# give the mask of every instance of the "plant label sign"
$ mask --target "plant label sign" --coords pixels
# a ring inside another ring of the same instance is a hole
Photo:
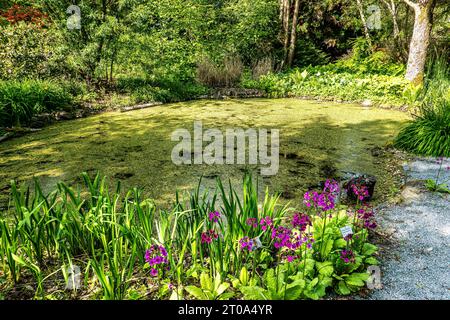
[[[343,238],[347,237],[348,235],[352,235],[353,233],[351,226],[346,226],[341,228],[340,229],[341,233]]]

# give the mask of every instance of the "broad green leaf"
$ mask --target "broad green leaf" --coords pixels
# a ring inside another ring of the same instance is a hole
[[[342,295],[347,295],[351,293],[350,289],[348,287],[344,281],[339,281],[338,286],[338,293]]]
[[[321,274],[325,276],[330,276],[333,274],[334,270],[333,263],[330,261],[326,261],[324,262],[316,262],[316,267],[318,272]]]
[[[321,256],[325,258],[329,255],[333,248],[334,241],[332,239],[328,239],[324,244],[322,248],[321,255]]]
[[[379,262],[376,258],[372,257],[368,257],[370,258],[366,258],[364,262],[369,265],[378,265],[379,263]]]
[[[292,284],[288,285],[285,292],[285,299],[288,300],[295,300],[300,298],[304,285],[304,283],[302,287],[302,283],[298,283],[294,285]]]
[[[200,284],[202,289],[205,290],[205,289],[208,290],[213,291],[214,288],[213,287],[212,279],[210,277],[206,272],[202,272],[200,276]]]
[[[365,285],[365,281],[368,279],[369,275],[368,273],[352,273],[354,274],[350,274],[345,280],[345,282],[349,285],[360,287],[364,286]]]
[[[216,292],[217,296],[221,295],[223,293],[229,288],[230,284],[225,282],[225,283],[220,284]]]
[[[248,300],[266,300],[269,298],[267,292],[267,291],[260,287],[256,286],[251,286],[253,287],[248,286],[244,286],[240,288],[240,290],[243,294],[245,299]]]
[[[319,275],[319,285],[321,285],[325,287],[327,287],[331,286],[333,282],[333,278],[331,276]]]
[[[269,291],[277,292],[277,280],[275,275],[275,271],[274,269],[271,269],[267,270],[264,276],[264,277],[266,284],[267,287]]]
[[[378,250],[377,246],[374,245],[369,243],[365,243],[363,246],[362,252],[365,256],[369,256],[376,252]]]
[[[228,300],[232,298],[233,298],[234,294],[233,292],[229,292],[222,294],[219,298],[219,300]]]
[[[345,241],[345,240],[341,238],[334,241],[334,247],[335,249],[344,248],[347,246],[347,241]]]
[[[203,292],[203,290],[197,287],[193,286],[188,286],[184,288],[188,293],[195,297],[195,298],[203,300],[207,299],[207,295]]]
[[[319,280],[317,277],[315,278],[308,284],[307,289],[310,290],[316,286],[319,281]]]
[[[248,272],[246,267],[243,267],[240,272],[240,274],[239,279],[242,285],[244,285],[244,286],[248,284]]]

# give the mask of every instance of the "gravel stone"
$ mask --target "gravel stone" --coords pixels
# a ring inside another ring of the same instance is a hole
[[[404,299],[408,300],[425,299],[450,299],[450,195],[430,192],[423,188],[410,188],[408,200],[400,204],[388,206],[382,204],[379,208],[378,221],[380,229],[388,233],[393,233],[391,237],[392,244],[383,255],[381,266],[382,278],[381,277],[382,289],[374,290],[368,299]],[[418,158],[404,166],[407,184],[412,182],[416,184],[418,180],[435,179],[439,168],[435,158]],[[450,170],[445,170],[450,164],[450,159],[446,158],[444,162],[440,180],[442,182],[450,180]],[[411,196],[415,189],[415,194]]]

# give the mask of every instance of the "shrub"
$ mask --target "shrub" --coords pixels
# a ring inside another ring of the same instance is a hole
[[[44,81],[30,80],[18,81],[13,80],[9,81],[0,81],[0,126],[7,127],[17,125],[28,124],[33,116],[41,112],[59,110],[66,108],[72,103],[73,97],[69,92],[60,85],[51,81]]]
[[[445,99],[439,99],[434,104],[428,103],[423,105],[420,110],[420,113],[415,120],[402,129],[395,140],[395,146],[399,148],[419,155],[432,156],[439,156],[450,157],[450,102]]]
[[[60,43],[62,38],[59,30],[55,27],[43,28],[37,25],[21,21],[12,25],[2,26],[0,34],[0,79],[6,79],[4,80],[29,78],[34,77],[41,78],[53,76],[61,71],[67,66],[66,56],[61,51],[62,49]]]
[[[274,66],[273,60],[269,57],[265,57],[265,58],[258,60],[255,64],[252,69],[252,75],[253,79],[258,79],[262,76],[266,75],[272,72],[273,70],[273,64]]]
[[[230,87],[237,84],[241,78],[243,71],[244,67],[242,61],[238,56],[234,55],[229,56],[225,57],[220,66],[216,65],[207,57],[203,57],[200,61],[197,66],[197,79],[200,83],[210,87]]]
[[[150,102],[154,101],[163,102],[174,102],[188,100],[197,98],[207,92],[207,89],[202,85],[189,81],[184,81],[161,79],[158,81],[153,81],[142,78],[134,78],[130,79],[126,78],[119,78],[117,84],[117,88],[120,93],[130,95],[133,103]]]

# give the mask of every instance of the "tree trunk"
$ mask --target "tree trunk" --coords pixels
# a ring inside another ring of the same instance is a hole
[[[409,0],[403,0],[414,9],[415,18],[412,38],[410,43],[406,74],[406,79],[410,81],[415,85],[419,85],[423,83],[426,59],[429,45],[432,26],[432,13],[434,8],[435,0],[423,0],[418,3],[415,3]]]
[[[292,22],[291,34],[290,45],[287,62],[287,66],[291,67],[294,59],[296,42],[297,30],[298,18],[299,12],[300,0],[295,0],[294,11]]]
[[[282,12],[283,20],[282,18],[283,38],[283,45],[284,55],[282,63],[282,68],[287,61],[288,53],[289,38],[290,6],[290,0],[282,0],[282,9],[281,7]]]
[[[383,0],[383,2],[387,7],[392,17],[393,25],[393,34],[395,39],[397,39],[398,38],[400,33],[398,24],[397,19],[397,10],[396,5],[394,0],[390,0],[390,2],[387,1],[389,0]]]
[[[372,44],[370,35],[367,23],[364,12],[364,9],[361,0],[356,0],[358,9],[363,26],[365,36],[370,47],[372,47]]]

